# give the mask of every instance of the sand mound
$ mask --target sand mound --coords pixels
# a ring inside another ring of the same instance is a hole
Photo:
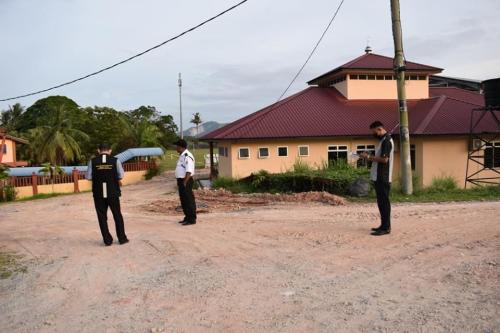
[[[345,199],[341,197],[325,192],[307,192],[291,194],[276,194],[264,193],[236,194],[223,189],[215,190],[204,189],[195,191],[198,209],[198,213],[204,213],[218,211],[226,211],[237,210],[249,207],[268,205],[275,203],[300,202],[317,202],[336,206],[345,204]],[[179,202],[177,198],[162,200],[156,200],[141,207],[147,211],[161,213],[165,213],[180,212]]]

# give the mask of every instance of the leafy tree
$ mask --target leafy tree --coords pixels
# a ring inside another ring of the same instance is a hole
[[[199,126],[202,122],[202,120],[200,114],[200,113],[196,112],[198,113],[193,114],[193,117],[190,122],[194,124],[196,127],[196,140],[198,140],[199,132]]]
[[[90,138],[87,134],[80,130],[73,128],[70,120],[67,116],[67,112],[62,105],[49,115],[48,125],[43,125],[36,128],[31,131],[32,141],[29,145],[34,157],[36,157],[35,161],[39,161],[43,160],[48,161],[53,164],[62,164],[71,161],[78,161],[81,155],[81,150],[79,142],[85,141]]]
[[[12,133],[18,129],[18,126],[22,116],[25,111],[25,109],[20,103],[16,103],[7,110],[2,111],[0,115],[0,125],[8,131]]]
[[[196,136],[200,135],[199,134],[199,125],[203,122],[201,118],[200,113],[196,112],[198,113],[193,114],[193,117],[190,122],[196,126],[196,132],[197,130]]]
[[[38,100],[32,106],[28,107],[24,113],[20,117],[18,125],[16,129],[22,133],[39,126],[47,125],[47,120],[51,119],[52,113],[61,108],[64,108],[68,118],[71,120],[75,127],[79,127],[77,125],[80,121],[81,112],[76,102],[64,96],[49,96],[49,97]]]

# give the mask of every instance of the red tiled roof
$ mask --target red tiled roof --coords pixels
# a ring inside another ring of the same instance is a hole
[[[313,137],[354,136],[365,136],[370,135],[369,126],[374,120],[381,120],[389,130],[395,128],[399,120],[397,100],[348,100],[334,88],[328,87],[310,87],[285,99],[274,106],[270,106],[205,135],[201,139],[212,140]],[[430,88],[432,98],[408,101],[410,132],[415,135],[429,135],[468,134],[469,130],[471,110],[481,107],[485,104],[476,97],[470,98],[470,92],[463,93],[452,90],[436,88]],[[485,118],[478,128],[479,131],[494,131],[493,122],[489,119]],[[449,96],[445,93],[450,91],[454,91]]]
[[[317,84],[317,81],[332,75],[343,70],[353,69],[360,70],[358,69],[373,70],[394,70],[393,58],[376,54],[371,53],[367,53],[355,59],[324,74],[319,76],[308,82],[308,84]],[[406,71],[414,71],[434,73],[440,73],[443,69],[413,62],[406,61]]]

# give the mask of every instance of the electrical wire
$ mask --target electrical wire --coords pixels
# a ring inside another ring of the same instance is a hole
[[[258,125],[264,118],[263,116],[274,110],[278,105],[278,104],[285,95],[296,80],[300,75],[314,54],[321,43],[326,34],[332,25],[340,10],[345,0],[341,0],[334,13],[328,24],[322,33],[320,37],[304,62],[298,71],[294,76],[291,81],[286,88],[275,102],[271,106],[264,109],[258,112],[264,111],[257,120],[254,126]],[[251,130],[249,127],[246,132]]]
[[[202,22],[197,25],[192,27],[169,39],[148,49],[123,60],[86,75],[64,83],[53,86],[48,88],[25,94],[13,97],[5,98],[0,99],[0,102],[8,101],[31,96],[46,92],[63,87],[64,86],[70,85],[88,78],[102,73],[130,61],[156,49],[185,35],[220,17],[221,16],[233,10],[247,2],[249,0],[243,0],[214,16]]]
[[[334,14],[330,20],[328,24],[321,35],[321,36],[310,53],[305,61],[293,78],[289,84],[283,92],[279,97],[275,104],[279,102],[284,96],[302,72],[316,51],[323,39],[333,23],[343,4],[345,0],[341,0]]]

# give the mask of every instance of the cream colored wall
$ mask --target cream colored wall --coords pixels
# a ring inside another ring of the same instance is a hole
[[[356,150],[357,145],[376,144],[376,140],[370,139],[345,139],[334,138],[330,139],[279,140],[266,141],[267,143],[254,141],[228,142],[222,143],[230,148],[232,159],[222,160],[219,169],[219,175],[225,177],[243,178],[262,169],[272,173],[278,173],[289,170],[293,167],[295,161],[299,159],[314,167],[318,167],[328,160],[328,145],[346,145],[348,149],[348,158],[350,163],[356,163],[355,159],[351,157],[351,153]],[[415,137],[411,142],[416,147],[415,158],[415,168],[413,172],[419,179],[420,185],[429,186],[434,178],[453,176],[461,188],[464,184],[468,149],[466,137],[443,138]],[[400,163],[399,142],[395,139],[394,169],[393,179],[396,183],[399,177]],[[262,160],[257,157],[257,147],[269,147],[271,157]],[[298,157],[298,145],[309,145],[309,157]],[[289,157],[277,157],[277,146],[289,146]],[[240,148],[250,148],[250,159],[238,159],[238,150]]]
[[[347,87],[347,98],[355,100],[358,99],[392,99],[397,100],[397,91],[396,80],[352,80],[350,78],[346,81]],[[424,80],[409,80],[405,81],[407,99],[415,99],[428,98],[429,94],[428,79]],[[345,94],[341,91],[345,95]]]
[[[63,193],[74,193],[74,183],[66,183],[64,184],[54,184],[54,188],[52,185],[38,185],[38,194]],[[126,172],[122,181],[123,185],[128,185],[137,183],[143,180],[145,175],[147,171],[132,171]],[[33,196],[33,191],[32,186],[27,186],[23,187],[16,187],[16,195],[17,199],[27,198]],[[92,185],[90,181],[84,180],[79,180],[79,189],[81,192],[88,191],[92,190]]]
[[[229,146],[230,154],[231,158],[219,161],[219,176],[225,177],[242,178],[246,177],[253,173],[263,170],[273,173],[280,173],[292,169],[296,161],[300,160],[308,164],[313,167],[321,167],[328,159],[328,146],[333,145],[344,145],[348,147],[348,156],[351,164],[357,161],[351,157],[351,153],[356,150],[357,145],[368,144],[376,144],[376,140],[372,139],[345,139],[333,138],[331,139],[276,140],[264,142],[252,141],[226,142],[218,144]],[[250,148],[250,159],[238,159],[238,153],[239,148]],[[309,157],[298,157],[298,147],[303,145],[309,146]],[[269,148],[270,156],[267,158],[258,158],[258,148],[263,147]],[[288,146],[288,157],[279,157],[277,151],[280,146]]]
[[[14,150],[14,144],[15,144],[12,140],[6,139],[5,144],[7,148],[7,150],[6,154],[4,154],[2,158],[2,162],[7,162],[5,163],[13,162],[15,161]],[[1,138],[0,141],[0,148],[2,148],[1,145]]]
[[[346,80],[344,81],[342,81],[333,85],[344,97],[348,98],[348,81]]]
[[[426,139],[423,143],[423,153],[425,157],[425,161],[423,167],[423,182],[424,186],[429,186],[434,178],[452,176],[460,187],[464,187],[466,175],[466,167],[468,155],[468,137],[456,137],[454,138],[434,138]],[[481,177],[494,177],[498,176],[494,171],[488,170],[481,173]],[[476,163],[470,163],[469,174],[481,169],[480,165]],[[479,152],[478,157],[483,155]]]

